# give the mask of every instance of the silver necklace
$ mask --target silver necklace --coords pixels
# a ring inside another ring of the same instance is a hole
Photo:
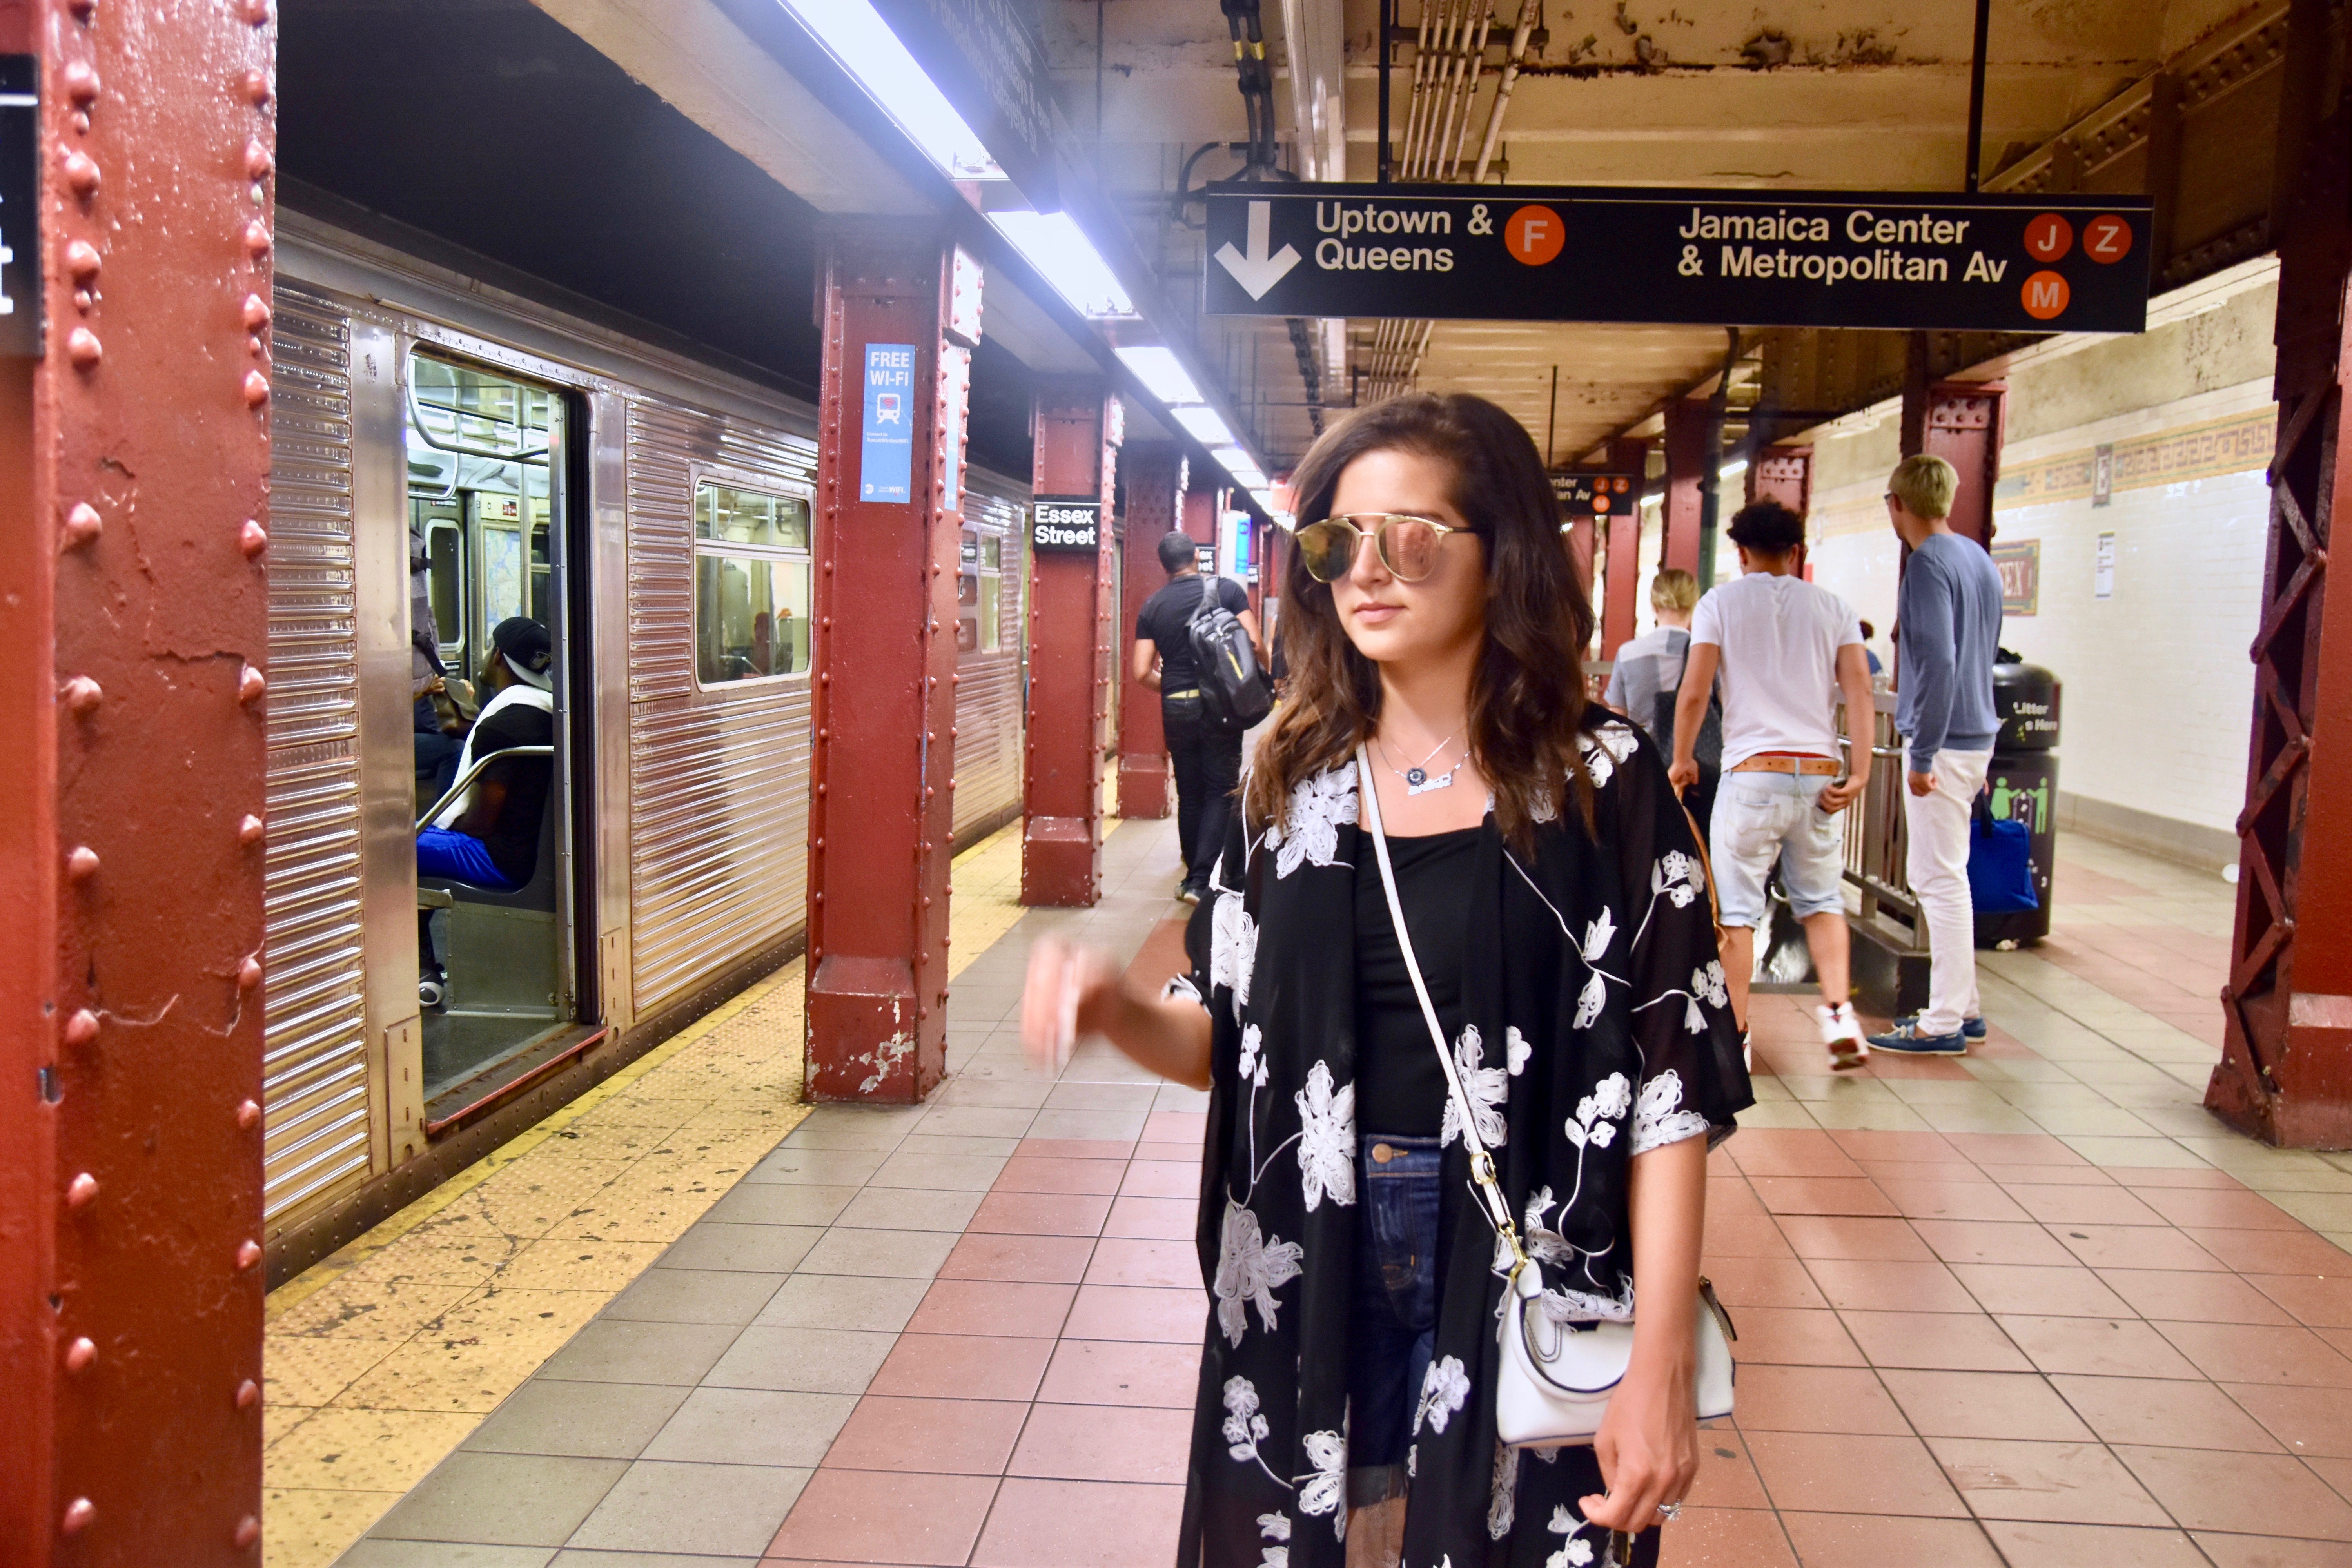
[[[1398,769],[1389,757],[1384,742],[1380,747],[1383,764],[1405,783],[1409,796],[1451,786],[1460,764],[1459,761],[1444,774],[1433,777],[1427,771],[1427,763],[1461,734],[1459,728],[1439,742],[1418,763],[1405,769]]]

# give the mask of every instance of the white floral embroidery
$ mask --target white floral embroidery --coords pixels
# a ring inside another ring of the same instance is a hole
[[[1631,1155],[1637,1155],[1655,1148],[1709,1132],[1711,1127],[1706,1116],[1696,1110],[1682,1109],[1683,1085],[1677,1071],[1669,1068],[1643,1084],[1635,1109]]]
[[[1346,1510],[1342,1505],[1346,1488],[1346,1440],[1339,1433],[1327,1430],[1307,1434],[1302,1445],[1313,1470],[1299,1478],[1298,1506],[1303,1513],[1318,1516],[1335,1512],[1335,1531],[1344,1541]]]
[[[1508,1096],[1508,1073],[1505,1068],[1485,1068],[1482,1037],[1475,1025],[1465,1026],[1454,1047],[1454,1055],[1462,1085],[1472,1104],[1475,1131],[1483,1145],[1492,1150],[1507,1142],[1507,1129],[1503,1110]],[[1448,1095],[1441,1121],[1441,1145],[1451,1143],[1461,1135],[1463,1128],[1460,1110],[1454,1099]]]
[[[1303,1249],[1300,1244],[1261,1234],[1260,1223],[1253,1211],[1228,1201],[1222,1227],[1219,1260],[1213,1284],[1219,1325],[1234,1346],[1240,1346],[1247,1328],[1246,1303],[1255,1303],[1264,1327],[1270,1331],[1276,1328],[1277,1305],[1271,1292],[1300,1276]],[[1232,1384],[1227,1384],[1227,1397],[1232,1398]]]
[[[1613,1140],[1616,1123],[1623,1120],[1631,1102],[1631,1087],[1624,1073],[1612,1073],[1579,1101],[1573,1119],[1565,1124],[1564,1134],[1571,1144],[1580,1149],[1588,1146],[1605,1149]]]
[[[1516,1026],[1507,1026],[1506,1039],[1507,1072],[1514,1077],[1520,1074],[1532,1054],[1532,1046]]]
[[[1241,896],[1222,893],[1217,896],[1213,919],[1211,966],[1211,984],[1231,987],[1235,1018],[1239,1020],[1249,995],[1259,932]]]
[[[1606,994],[1603,975],[1594,971],[1589,976],[1580,994],[1577,1011],[1572,1021],[1572,1027],[1580,1029],[1590,1027],[1599,1017],[1604,1006]]]
[[[1258,1516],[1257,1522],[1263,1535],[1269,1540],[1286,1542],[1292,1536],[1292,1523],[1287,1515],[1279,1513],[1266,1513]]]
[[[1285,879],[1305,862],[1322,867],[1333,864],[1337,856],[1339,826],[1358,822],[1357,782],[1352,763],[1300,783],[1293,788],[1284,821],[1268,828],[1265,843],[1277,849],[1276,875]]]
[[[1557,1506],[1547,1528],[1551,1532],[1563,1534],[1568,1537],[1561,1547],[1546,1558],[1545,1568],[1584,1568],[1592,1562],[1594,1553],[1591,1544],[1577,1536],[1576,1531],[1584,1527],[1584,1521],[1570,1513],[1565,1506]]]
[[[1528,811],[1531,821],[1538,824],[1547,824],[1558,819],[1558,808],[1552,792],[1547,787],[1538,785],[1529,792]]]
[[[1413,1434],[1417,1436],[1425,1420],[1433,1431],[1443,1434],[1452,1415],[1463,1408],[1471,1388],[1464,1363],[1456,1357],[1449,1354],[1431,1365],[1426,1373],[1412,1426]]]
[[[1652,882],[1654,898],[1664,895],[1677,908],[1688,907],[1698,891],[1696,862],[1692,858],[1677,849],[1667,853],[1654,865]]]
[[[1685,1023],[1687,1031],[1696,1034],[1704,1032],[1706,1027],[1706,1015],[1700,1005],[1703,1000],[1718,1008],[1727,1007],[1728,1000],[1727,977],[1720,962],[1711,960],[1705,967],[1693,972],[1691,984],[1692,994],[1686,1005]]]
[[[1262,1548],[1263,1555],[1258,1568],[1288,1568],[1289,1552],[1287,1546],[1268,1545]]]
[[[1306,1087],[1293,1096],[1301,1121],[1297,1156],[1301,1175],[1303,1202],[1307,1211],[1314,1211],[1327,1194],[1338,1206],[1352,1205],[1355,1201],[1357,1132],[1355,1123],[1355,1088],[1352,1083],[1334,1090],[1332,1075],[1326,1062],[1318,1060],[1309,1068]]]
[[[1238,1071],[1239,1079],[1258,1088],[1264,1088],[1268,1080],[1268,1068],[1262,1054],[1262,1028],[1254,1024],[1244,1027],[1242,1036]]]
[[[1205,1007],[1206,1004],[1196,984],[1190,975],[1179,973],[1167,981],[1162,991],[1162,998],[1171,1000],[1181,998],[1188,999]]]
[[[1599,917],[1588,924],[1588,930],[1580,948],[1581,957],[1588,965],[1598,964],[1605,955],[1608,946],[1617,929],[1612,912],[1604,906]]]
[[[1618,721],[1602,724],[1594,733],[1580,737],[1580,746],[1595,788],[1606,785],[1613,773],[1615,765],[1632,755],[1638,744],[1631,727]]]
[[[1487,1524],[1490,1539],[1500,1541],[1508,1536],[1515,1518],[1516,1494],[1520,1450],[1497,1441],[1491,1487]]]
[[[1523,1247],[1537,1262],[1567,1265],[1576,1262],[1575,1250],[1559,1232],[1549,1227],[1546,1223],[1549,1211],[1557,1205],[1550,1187],[1547,1184],[1531,1194],[1525,1213],[1522,1232]],[[1501,1244],[1502,1261],[1498,1268],[1507,1271],[1509,1261],[1507,1244]]]
[[[1244,1376],[1230,1377],[1223,1386],[1223,1405],[1228,1413],[1222,1428],[1232,1458],[1245,1463],[1258,1459],[1257,1444],[1267,1436],[1271,1427],[1260,1410],[1260,1402],[1253,1383]]]

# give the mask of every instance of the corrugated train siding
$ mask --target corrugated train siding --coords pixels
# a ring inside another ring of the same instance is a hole
[[[804,679],[707,694],[694,681],[692,465],[703,462],[809,494],[814,483],[815,447],[803,439],[725,417],[644,400],[632,400],[628,458],[632,1010],[642,1018],[743,957],[804,924],[811,744],[811,693]]]
[[[370,1128],[364,1005],[353,501],[348,318],[335,303],[281,284],[277,289],[273,334],[272,485],[268,555],[269,603],[265,971],[265,1208],[272,1217],[368,1170]]]
[[[1024,722],[1019,605],[1024,569],[1021,553],[1025,515],[1024,509],[1003,499],[966,490],[966,516],[971,521],[1004,529],[1003,561],[1007,608],[1003,634],[1013,639],[1011,647],[998,653],[969,652],[959,655],[956,718],[954,830],[960,838],[968,829],[1020,806],[1023,786],[1022,747]]]

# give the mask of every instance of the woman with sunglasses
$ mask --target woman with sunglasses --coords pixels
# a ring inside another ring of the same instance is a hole
[[[1698,847],[1652,745],[1585,697],[1579,656],[1592,629],[1541,458],[1507,414],[1475,396],[1412,395],[1368,409],[1319,439],[1296,473],[1298,525],[1286,570],[1284,629],[1292,689],[1245,773],[1242,803],[1187,936],[1193,973],[1154,997],[1125,984],[1106,957],[1048,937],[1033,947],[1022,1026],[1033,1051],[1051,1059],[1079,1032],[1100,1033],[1154,1072],[1212,1091],[1198,1244],[1212,1299],[1179,1559],[1188,1568],[1325,1568],[1402,1562],[1417,1568],[1580,1568],[1607,1560],[1612,1531],[1636,1534],[1633,1561],[1649,1563],[1696,1469],[1693,1369],[1706,1149],[1752,1100],[1725,995]],[[1592,1447],[1517,1449],[1496,1440],[1497,1312],[1512,1260],[1474,1188],[1465,1113],[1547,1286],[1539,1309],[1561,1323],[1633,1320],[1634,1356]],[[1450,1092],[1369,836],[1368,786],[1385,830],[1409,944],[1465,1092]]]

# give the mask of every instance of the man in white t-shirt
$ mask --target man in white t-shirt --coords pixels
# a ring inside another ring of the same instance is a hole
[[[1843,600],[1795,574],[1805,533],[1801,516],[1768,499],[1740,509],[1727,530],[1738,551],[1743,575],[1705,595],[1696,612],[1678,705],[1671,779],[1679,792],[1699,778],[1692,748],[1708,691],[1721,673],[1723,771],[1709,826],[1709,843],[1725,936],[1724,962],[1735,1015],[1745,1029],[1757,929],[1768,920],[1767,880],[1776,860],[1793,911],[1803,923],[1824,1003],[1816,1010],[1833,1070],[1849,1069],[1867,1059],[1868,1047],[1850,1005],[1849,939],[1842,886],[1843,835],[1835,815],[1860,796],[1869,775],[1873,697],[1857,616]],[[1841,689],[1860,734],[1848,775],[1841,762],[1836,707]]]

